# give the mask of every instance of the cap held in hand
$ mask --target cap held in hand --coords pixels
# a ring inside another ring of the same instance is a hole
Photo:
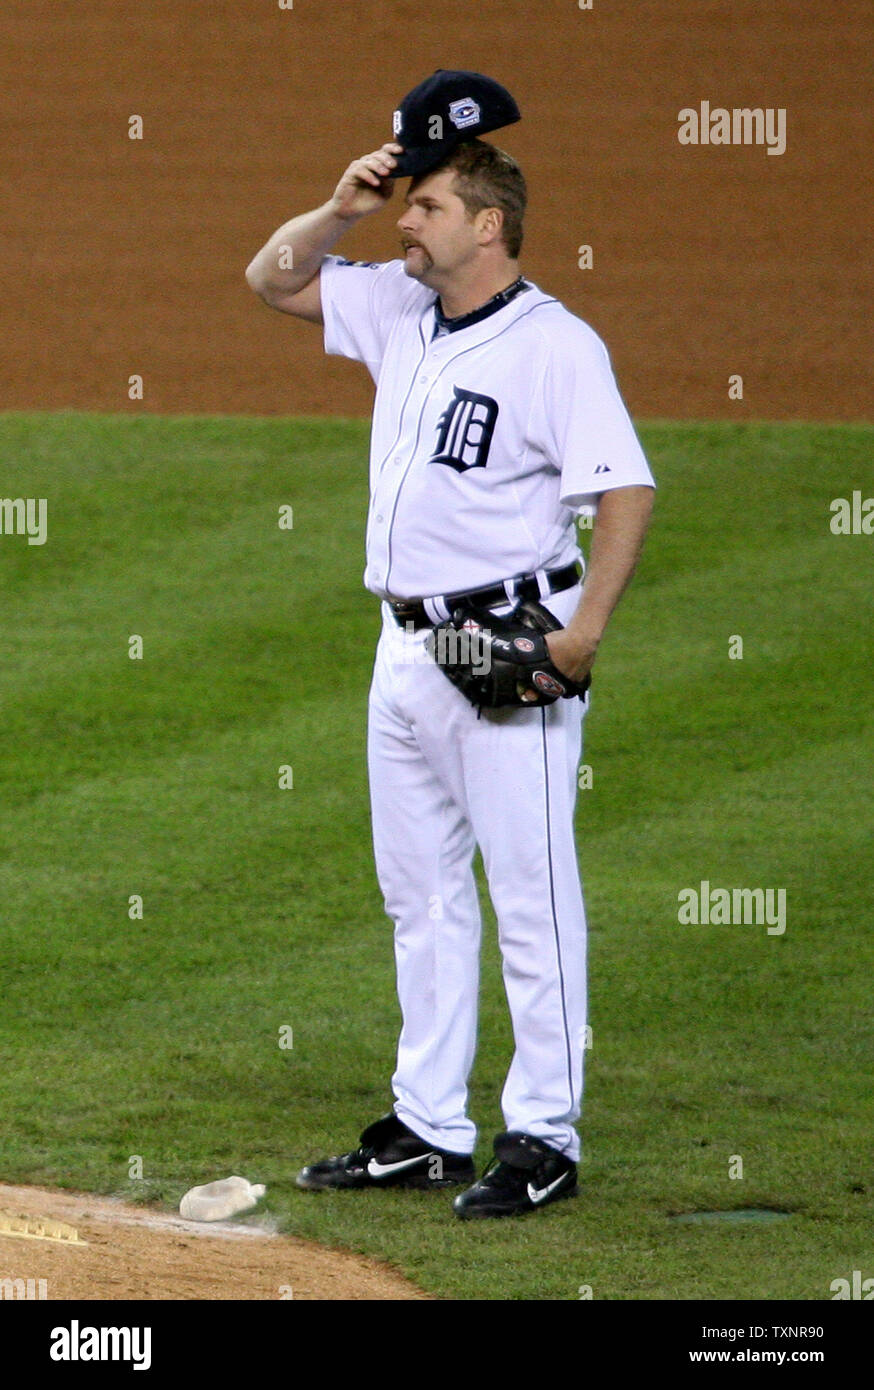
[[[439,164],[459,143],[516,122],[521,118],[518,106],[509,92],[493,79],[476,72],[438,69],[403,98],[393,117],[393,137],[404,149],[390,175],[394,178],[418,176]]]

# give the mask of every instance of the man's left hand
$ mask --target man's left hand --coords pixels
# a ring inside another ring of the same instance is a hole
[[[546,634],[545,639],[553,662],[560,672],[576,682],[582,683],[590,673],[597,651],[597,645],[574,636],[575,635],[566,628]]]

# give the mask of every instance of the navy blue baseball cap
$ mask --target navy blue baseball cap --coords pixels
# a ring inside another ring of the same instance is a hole
[[[521,118],[518,106],[509,92],[493,79],[476,72],[438,69],[404,97],[393,114],[393,137],[404,149],[389,177],[415,177],[436,166],[461,142],[516,122]]]

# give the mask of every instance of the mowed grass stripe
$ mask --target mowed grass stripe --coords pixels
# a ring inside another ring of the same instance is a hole
[[[575,1298],[587,1282],[598,1298],[828,1298],[830,1281],[870,1262],[872,1104],[865,1077],[872,1046],[867,880],[870,857],[870,537],[832,537],[827,505],[870,475],[871,428],[652,424],[642,432],[660,484],[657,518],[640,573],[601,652],[585,748],[595,785],[580,793],[579,844],[590,915],[593,1047],[588,1056],[582,1197],[535,1220],[469,1229],[452,1219],[446,1198],[387,1193],[313,1199],[292,1186],[300,1162],[354,1140],[361,1126],[387,1106],[398,1019],[390,938],[372,868],[364,753],[366,695],[379,616],[362,587],[367,425],[343,421],[68,416],[0,416],[3,495],[49,498],[47,546],[0,536],[3,756],[0,772],[0,961],[4,1177],[175,1201],[191,1183],[236,1170],[269,1183],[270,1202],[288,1229],[391,1259],[432,1291],[462,1298]],[[486,899],[482,1031],[471,1096],[486,1158],[511,1045],[491,912]],[[680,926],[676,894],[706,878],[715,886],[786,887],[788,931],[769,938],[764,926]],[[672,1227],[671,1211],[762,1204],[794,1211],[779,1227]],[[127,1181],[128,1155],[143,1154],[146,1182]],[[128,661],[127,637],[144,636],[145,660]],[[278,506],[294,505],[294,531],[278,530]],[[279,764],[294,766],[294,791],[277,788]],[[127,918],[131,893],[145,898],[143,922]],[[744,636],[744,660],[728,661],[730,635]],[[728,1179],[731,1155],[744,1156],[744,1180]],[[281,1025],[294,1026],[294,1050],[277,1046]]]

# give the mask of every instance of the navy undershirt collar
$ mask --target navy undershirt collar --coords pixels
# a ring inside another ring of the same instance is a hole
[[[477,323],[495,313],[519,294],[532,286],[521,275],[515,282],[494,296],[482,306],[464,315],[449,318],[444,315],[438,295],[433,304],[435,318],[434,337],[441,331],[454,332]]]

